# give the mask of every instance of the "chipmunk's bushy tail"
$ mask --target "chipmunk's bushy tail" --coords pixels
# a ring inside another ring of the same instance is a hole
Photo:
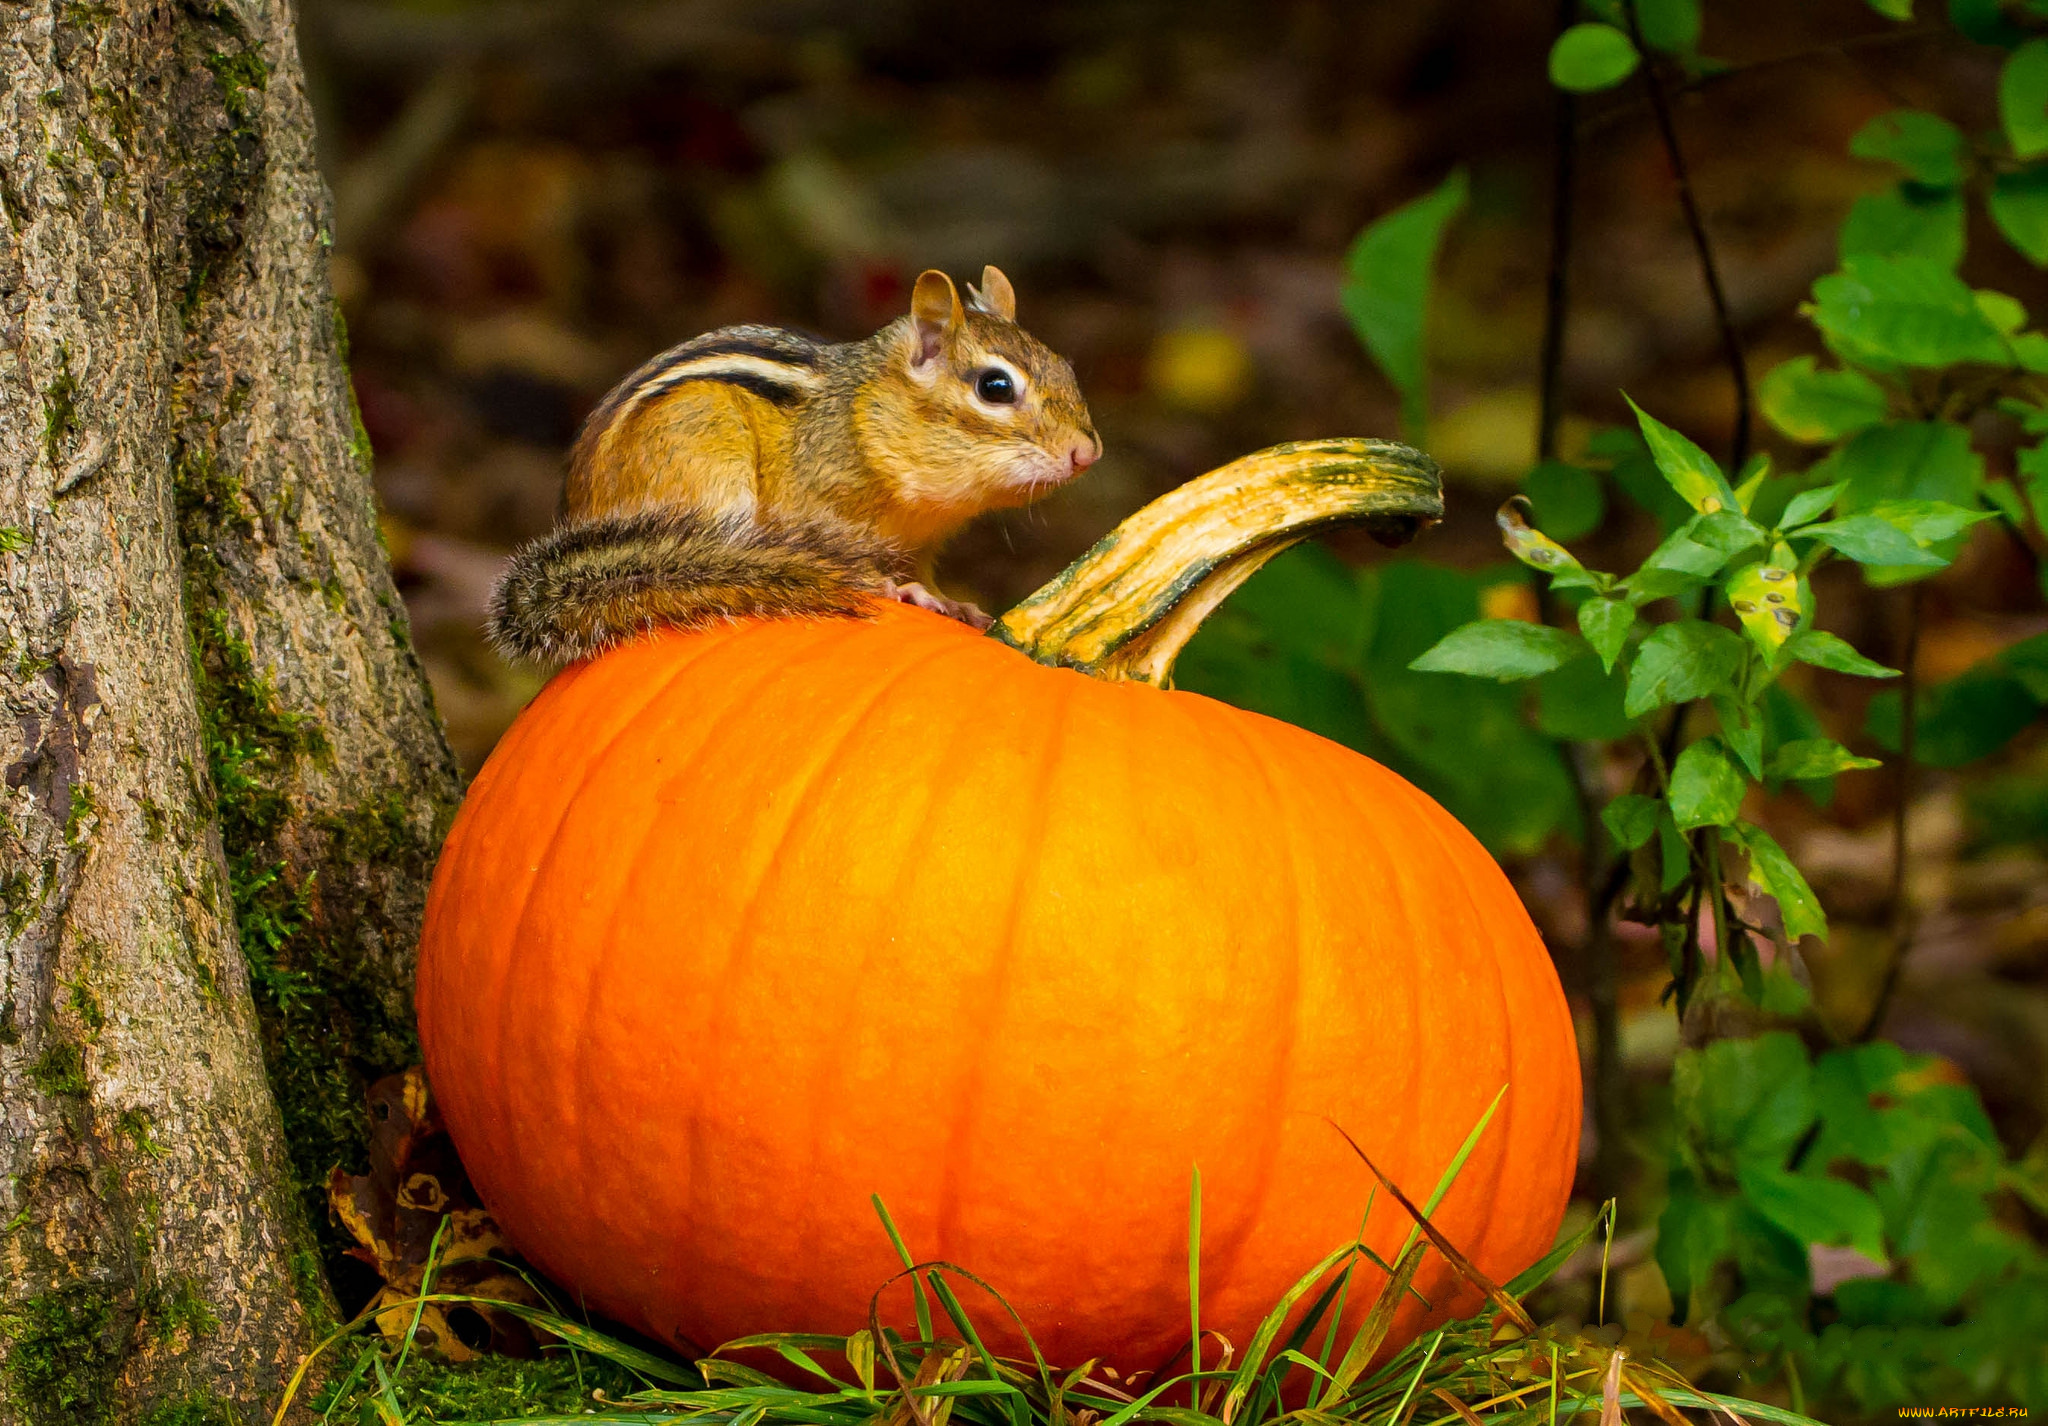
[[[899,562],[894,551],[857,531],[826,521],[764,525],[747,516],[713,517],[685,509],[596,518],[565,526],[519,549],[494,590],[487,633],[506,655],[553,665],[592,656],[628,638],[659,627],[697,627],[733,617],[853,615]]]

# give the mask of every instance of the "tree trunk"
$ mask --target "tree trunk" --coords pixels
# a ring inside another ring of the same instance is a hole
[[[327,197],[313,166],[311,123],[286,0],[0,1],[0,769],[0,1423],[247,1422],[265,1410],[332,1306],[319,1264],[326,1171],[359,1155],[364,1081],[415,1060],[410,1008],[414,938],[432,858],[459,791],[381,549],[326,268]]]

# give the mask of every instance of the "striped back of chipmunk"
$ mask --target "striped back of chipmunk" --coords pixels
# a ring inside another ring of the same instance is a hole
[[[742,325],[715,330],[684,342],[650,360],[619,384],[590,418],[594,426],[622,419],[635,405],[659,397],[689,382],[711,381],[739,387],[778,405],[794,405],[818,387],[822,344],[798,333],[768,326]]]
[[[751,497],[751,490],[721,489],[752,469],[758,455],[747,423],[730,420],[733,404],[716,390],[747,393],[781,412],[792,412],[821,388],[824,343],[780,328],[742,324],[705,333],[656,356],[621,381],[589,416],[572,452],[564,512],[576,517],[613,513],[626,504],[655,503],[667,496],[697,497],[689,502],[714,510]],[[672,492],[656,489],[672,482],[682,487]]]

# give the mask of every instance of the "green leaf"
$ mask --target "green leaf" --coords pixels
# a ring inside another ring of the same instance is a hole
[[[1690,831],[1702,826],[1723,826],[1733,821],[1739,813],[1747,782],[1719,738],[1709,737],[1693,742],[1681,753],[1671,774],[1670,799],[1673,814],[1680,831]]]
[[[1965,208],[1960,190],[1929,188],[1907,183],[1856,199],[1838,236],[1840,257],[1868,256],[1924,259],[1951,270],[1959,265],[1965,248]]]
[[[2021,171],[1997,175],[1988,198],[1988,211],[1998,229],[2013,246],[2037,266],[2048,265],[2048,166],[2036,166]]]
[[[1725,565],[1729,557],[1728,552],[1697,542],[1691,537],[1699,518],[1695,517],[1672,533],[1646,558],[1641,567],[1620,585],[1630,603],[1637,606],[1706,582]]]
[[[1612,88],[1630,76],[1641,58],[1628,36],[1611,25],[1590,22],[1574,25],[1558,36],[1549,54],[1548,69],[1551,82],[1558,87],[1578,94]]]
[[[1875,1199],[1867,1192],[1839,1179],[1793,1173],[1759,1164],[1743,1164],[1736,1170],[1745,1199],[1766,1219],[1807,1245],[1850,1246],[1879,1262],[1885,1261],[1882,1214]]]
[[[1813,356],[1801,356],[1779,364],[1764,377],[1758,388],[1759,402],[1766,417],[1786,436],[1810,444],[1830,443],[1884,420],[1888,408],[1885,390],[1862,373],[1851,369],[1818,370]]]
[[[1995,516],[1991,512],[1968,508],[1943,500],[1906,499],[1879,501],[1862,512],[1892,525],[1917,544],[1926,545],[1946,539]]]
[[[1778,1167],[1811,1126],[1814,1116],[1813,1074],[1807,1051],[1794,1033],[1775,1031],[1751,1038],[1716,1040],[1699,1050],[1680,1051],[1672,1070],[1674,1120],[1704,1155],[1726,1163],[1751,1162]]]
[[[1611,672],[1625,644],[1627,635],[1636,618],[1636,609],[1626,601],[1602,597],[1587,599],[1578,609],[1578,625],[1581,633],[1599,656],[1603,669]]]
[[[2043,702],[2048,700],[2048,676],[2044,676],[2036,660],[2048,660],[2048,635],[2033,637],[1975,665],[1954,678],[1921,690],[1916,702],[1916,763],[1937,767],[1957,767],[1992,755],[2038,720]],[[1896,691],[1873,698],[1866,717],[1866,729],[1879,744],[1894,752],[1901,749],[1901,698]]]
[[[1867,0],[1869,7],[1879,15],[1898,21],[1910,21],[1913,13],[1913,0]]]
[[[2026,324],[2028,316],[2025,306],[2017,299],[2008,294],[1979,288],[1973,295],[1979,309],[1999,331],[2009,337],[2019,332]]]
[[[1524,479],[1523,490],[1532,503],[1537,521],[1545,533],[1559,542],[1577,539],[1595,531],[1604,519],[1606,502],[1603,484],[1597,475],[1583,467],[1551,460],[1538,466]]]
[[[1763,544],[1767,538],[1764,529],[1751,521],[1737,509],[1729,508],[1697,516],[1687,527],[1686,536],[1695,543],[1718,552],[1725,557],[1737,555]]]
[[[1685,620],[1659,626],[1645,639],[1630,670],[1625,710],[1632,719],[1663,705],[1703,697],[1730,683],[1741,667],[1746,651],[1742,638],[1726,628],[1700,620]]]
[[[1936,367],[1974,361],[2008,366],[2013,359],[2005,338],[1980,308],[1971,289],[1944,264],[1921,257],[1883,257],[1865,254],[1845,258],[1841,271],[1817,280],[1812,317],[1836,351],[1861,364],[1882,367],[1892,365]]]
[[[1637,430],[1623,427],[1605,427],[1597,430],[1587,439],[1586,458],[1591,465],[1604,463],[1611,478],[1620,489],[1654,515],[1661,530],[1668,533],[1691,519],[1696,512],[1666,482]]]
[[[1794,533],[1801,538],[1815,538],[1858,563],[1898,568],[1907,567],[1941,568],[1949,564],[1948,560],[1924,549],[1894,525],[1873,514],[1861,514],[1806,527]]]
[[[1711,1311],[1714,1304],[1704,1296],[1718,1266],[1731,1252],[1727,1201],[1707,1196],[1692,1175],[1674,1163],[1666,1204],[1656,1226],[1655,1257],[1675,1302],[1685,1310],[1687,1322]]]
[[[1588,570],[1564,547],[1527,523],[1524,512],[1530,503],[1526,496],[1517,495],[1502,504],[1496,512],[1496,522],[1508,551],[1520,562],[1550,575],[1554,588],[1588,588],[1605,590],[1612,582],[1612,577],[1603,572]]]
[[[1948,0],[1948,20],[1955,28],[1976,43],[2012,49],[2024,41],[2027,36],[2005,14],[2005,0]]]
[[[1537,728],[1548,737],[1570,741],[1609,742],[1630,737],[1634,726],[1623,710],[1627,678],[1622,672],[1605,670],[1597,659],[1575,659],[1537,680]]]
[[[1742,767],[1754,781],[1763,777],[1762,760],[1764,728],[1760,710],[1742,702],[1728,689],[1713,696],[1712,702],[1721,725],[1721,736]]]
[[[1601,811],[1601,819],[1610,836],[1619,848],[1630,852],[1644,846],[1655,835],[1663,804],[1651,797],[1632,793],[1618,796]]]
[[[1778,843],[1760,828],[1748,823],[1738,823],[1729,829],[1731,834],[1750,854],[1750,879],[1778,902],[1787,935],[1792,941],[1809,934],[1824,938],[1828,935],[1825,915],[1809,884]]]
[[[1651,48],[1670,53],[1689,52],[1697,46],[1702,28],[1701,0],[1634,0],[1638,20],[1644,40]]]
[[[1781,529],[1791,530],[1810,522],[1833,506],[1847,488],[1847,481],[1838,481],[1827,485],[1800,492],[1788,502],[1778,524]]]
[[[1810,629],[1794,636],[1787,645],[1787,651],[1793,659],[1833,671],[1856,676],[1887,678],[1900,676],[1900,671],[1877,663],[1864,657],[1845,641],[1826,631]]]
[[[1904,170],[1908,178],[1925,185],[1952,186],[1962,183],[1966,173],[1966,150],[1961,132],[1945,120],[1920,110],[1902,109],[1878,116],[1867,123],[1850,141],[1849,151],[1856,157],[1892,163]]]
[[[1409,669],[1420,672],[1442,672],[1494,678],[1504,682],[1529,678],[1557,668],[1583,651],[1583,643],[1565,631],[1516,619],[1481,619],[1454,630],[1409,664]]]
[[[1938,500],[1970,509],[1984,477],[1984,459],[1972,449],[1968,430],[1950,421],[1900,422],[1885,423],[1859,432],[1815,469],[1818,477],[1847,482],[1840,504],[1844,515],[1864,511],[1882,501],[1906,499]]]
[[[1401,615],[1378,620],[1362,667],[1347,671],[1342,680],[1370,711],[1362,739],[1353,745],[1407,777],[1440,802],[1495,853],[1534,849],[1558,831],[1573,833],[1578,813],[1571,776],[1558,746],[1529,725],[1525,716],[1526,690],[1491,680],[1411,670],[1408,665],[1448,632],[1478,616],[1483,579],[1413,560],[1397,560],[1362,573],[1361,582],[1377,603]]]
[[[1426,445],[1427,393],[1424,347],[1433,272],[1445,227],[1467,201],[1468,179],[1464,169],[1456,169],[1437,189],[1380,218],[1365,229],[1348,251],[1340,301],[1360,339],[1401,396],[1404,430],[1412,444]]]
[[[1623,393],[1635,412],[1645,441],[1659,470],[1675,491],[1697,511],[1710,514],[1720,511],[1739,511],[1739,504],[1721,468],[1691,440],[1647,414]]]
[[[2033,39],[2010,54],[2000,75],[1998,98],[2002,123],[2016,158],[2029,159],[2048,153],[2048,39]]]
[[[1769,658],[1773,658],[1798,627],[1805,608],[1796,567],[1791,563],[1789,547],[1779,546],[1783,556],[1746,566],[1727,583],[1728,600],[1752,642]]]
[[[1745,464],[1740,479],[1734,487],[1740,513],[1749,517],[1759,495],[1772,480],[1771,459],[1768,453],[1760,452],[1751,455]]]
[[[1768,776],[1778,779],[1804,780],[1831,776],[1846,770],[1880,767],[1879,760],[1859,757],[1829,738],[1794,740],[1781,745],[1772,756],[1767,767]]]

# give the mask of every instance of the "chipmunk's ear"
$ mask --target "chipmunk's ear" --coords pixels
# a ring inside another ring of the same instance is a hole
[[[936,358],[950,336],[957,332],[964,322],[964,311],[953,282],[944,272],[926,269],[917,279],[912,298],[912,314],[916,345],[912,359],[913,365],[922,366]]]
[[[984,267],[979,288],[970,287],[973,305],[983,312],[1014,324],[1016,307],[1014,289],[1005,275],[996,267],[990,265]]]

